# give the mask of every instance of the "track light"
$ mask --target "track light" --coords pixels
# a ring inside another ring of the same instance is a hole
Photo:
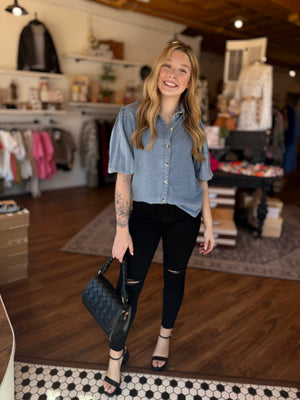
[[[29,13],[22,7],[18,4],[17,0],[14,0],[14,4],[7,6],[5,10],[6,11],[13,14],[13,15],[18,16],[25,15]]]

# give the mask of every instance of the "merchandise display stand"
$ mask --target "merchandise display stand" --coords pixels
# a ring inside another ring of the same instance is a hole
[[[252,189],[256,189],[258,188],[262,190],[262,195],[261,200],[258,206],[257,212],[258,224],[255,237],[259,238],[261,237],[263,224],[267,214],[267,193],[272,189],[273,182],[280,179],[280,177],[259,177],[243,175],[240,175],[232,173],[219,172],[215,172],[213,178],[209,183],[213,186],[217,185],[219,186],[240,187]]]
[[[263,224],[267,214],[267,193],[271,191],[274,181],[279,180],[280,176],[270,177],[245,175],[236,173],[216,171],[210,183],[211,186],[222,186],[252,189],[261,189],[262,195],[257,211],[257,215],[258,225],[255,234],[257,238],[261,238]],[[230,132],[230,134],[226,141],[226,147],[231,150],[249,150],[252,154],[251,164],[259,163],[265,161],[265,154],[269,141],[269,131],[265,130],[261,131],[247,131],[235,130]]]
[[[14,400],[14,367],[15,345],[15,338],[13,330],[2,299],[0,295],[0,329],[1,333],[0,340],[0,358],[1,362],[0,365],[0,396],[1,400]]]

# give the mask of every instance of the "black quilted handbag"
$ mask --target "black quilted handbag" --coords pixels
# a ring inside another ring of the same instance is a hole
[[[121,292],[120,294],[105,277],[104,275],[114,258],[110,257],[108,261],[100,268],[97,275],[93,277],[82,293],[82,300],[84,304],[108,337],[111,340],[127,332],[129,328],[129,324],[131,313],[131,307],[128,303],[128,296],[126,288],[127,276],[127,264],[124,257],[121,268],[122,280]]]

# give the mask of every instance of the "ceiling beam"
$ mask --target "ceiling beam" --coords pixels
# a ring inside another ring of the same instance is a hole
[[[299,13],[300,15],[300,4],[299,0],[269,0],[272,2],[294,13]]]

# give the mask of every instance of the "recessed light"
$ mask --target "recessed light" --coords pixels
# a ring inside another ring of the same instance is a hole
[[[237,29],[241,29],[243,27],[244,23],[242,19],[241,18],[237,18],[236,20],[235,18],[234,25]]]

